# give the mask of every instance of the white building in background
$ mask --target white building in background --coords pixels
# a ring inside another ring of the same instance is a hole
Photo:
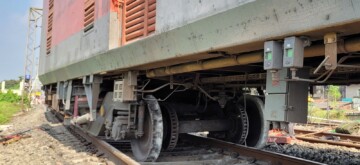
[[[13,90],[11,91],[14,93],[20,96],[22,95],[22,91],[24,87],[24,81],[23,79],[20,83],[20,85],[19,89]],[[5,88],[5,81],[2,81],[1,84],[1,93],[7,93],[8,91],[9,90]]]
[[[360,84],[351,84],[353,85],[344,86],[340,86],[339,92],[341,93],[341,98],[347,98],[351,99],[356,98],[360,98]],[[327,97],[326,90],[327,90],[325,86],[314,86],[314,92],[313,97],[315,98],[319,98],[326,99]]]
[[[351,84],[353,85],[346,86],[345,90],[346,92],[346,98],[350,98],[359,97],[360,99],[360,84]]]
[[[360,112],[360,84],[351,84],[353,85],[346,86],[346,97],[348,98],[352,98],[353,103],[353,107],[354,109],[358,109]]]
[[[360,84],[351,84],[353,85],[344,86],[340,86],[341,100],[345,101],[346,102],[352,102],[352,108],[354,109],[358,109],[360,112]],[[325,86],[314,86],[314,92],[313,96],[314,98],[323,99],[327,99],[326,88]]]

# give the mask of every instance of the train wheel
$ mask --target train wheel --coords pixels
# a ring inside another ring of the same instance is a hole
[[[242,144],[245,142],[249,129],[249,123],[247,114],[244,108],[239,104],[228,102],[225,109],[225,114],[227,119],[231,121],[231,126],[230,130],[226,132],[226,140],[229,141],[240,144]]]
[[[145,101],[147,105],[146,107],[147,107],[145,111],[144,128],[144,135],[140,138],[132,140],[131,141],[131,147],[135,158],[139,161],[155,161],[158,157],[160,153],[162,145],[163,137],[163,121],[162,114],[159,105],[154,96],[148,95]]]
[[[178,117],[174,108],[173,105],[164,103],[165,104],[161,104],[162,116],[163,114],[164,120],[164,139],[162,149],[168,151],[172,151],[175,147],[177,143],[179,135],[179,126]]]
[[[264,107],[264,103],[259,97],[247,95],[240,98],[236,103],[232,102],[228,102],[225,108],[224,112],[226,116],[225,119],[231,120],[231,127],[229,131],[225,132],[209,132],[209,137],[211,137],[236,143],[241,144],[248,146],[259,148],[263,147],[266,143],[269,127],[269,122],[265,121],[263,113]]]
[[[240,97],[240,98],[237,103],[241,105],[246,111],[246,113],[248,117],[248,123],[249,127],[248,130],[249,130],[246,138],[245,143],[248,146],[259,148],[263,147],[266,144],[269,126],[268,122],[266,121],[265,121],[263,112],[264,108],[264,103],[259,97],[247,95]]]

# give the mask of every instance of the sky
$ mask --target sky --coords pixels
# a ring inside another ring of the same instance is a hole
[[[42,8],[43,0],[0,0],[0,64],[0,81],[11,79],[18,79],[18,77],[24,75],[25,52],[27,35],[28,17],[29,7],[35,7]]]

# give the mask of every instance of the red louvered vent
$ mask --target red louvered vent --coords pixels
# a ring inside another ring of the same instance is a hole
[[[84,0],[85,1],[84,20],[84,25],[85,29],[84,30],[85,32],[88,31],[93,28],[94,24],[95,16],[95,0]]]
[[[49,0],[49,4],[48,8],[49,6],[48,16],[47,33],[47,45],[46,43],[47,49],[46,49],[47,54],[50,54],[51,53],[52,39],[52,30],[53,24],[54,8],[54,0]]]
[[[122,43],[123,45],[127,43],[128,42],[147,36],[155,32],[156,12],[156,0],[125,0],[124,10],[123,24],[123,28]]]

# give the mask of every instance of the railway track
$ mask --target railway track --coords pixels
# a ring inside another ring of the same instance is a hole
[[[118,143],[113,143],[113,145],[110,144],[104,140],[90,135],[81,130],[81,128],[74,126],[67,126],[67,130],[74,135],[79,138],[82,138],[94,145],[100,152],[104,154],[106,158],[115,164],[125,164],[134,165],[138,165],[140,164],[116,148],[114,147],[124,147]],[[56,110],[50,109],[50,112],[55,116],[55,120],[58,120],[58,122],[63,122],[64,118],[62,114],[55,111]],[[125,142],[121,143],[122,144]]]
[[[296,138],[305,141],[315,143],[325,143],[329,144],[342,146],[351,147],[355,148],[360,149],[360,137],[351,135],[335,133],[330,133],[318,131],[312,131],[299,129],[295,129]]]
[[[181,137],[186,141],[182,143],[171,152],[162,152],[157,162],[137,162],[132,159],[132,154],[130,148],[130,143],[127,141],[115,142],[96,138],[83,132],[79,129],[75,127],[70,127],[78,134],[82,137],[93,143],[100,151],[104,152],[108,159],[117,164],[124,164],[135,165],[139,164],[146,165],[154,165],[152,164],[160,165],[175,164],[179,165],[215,164],[296,164],[321,164],[318,163],[299,158],[283,155],[242,146],[214,139],[191,135],[185,135]]]
[[[97,149],[104,153],[109,160],[116,164],[123,164],[134,165],[138,165],[140,164],[119,150],[113,146],[109,143],[102,139],[97,138],[88,134],[84,132],[80,129],[74,126],[70,126],[70,131],[81,136],[83,138],[90,142],[97,147]]]
[[[303,125],[307,125],[320,126],[324,126],[335,127],[339,125],[339,123],[308,123],[306,124],[300,124]]]
[[[93,144],[100,152],[104,153],[104,156],[115,164],[141,165],[166,165],[168,164],[185,165],[222,164],[291,164],[295,165],[312,164],[322,164],[317,162],[295,157],[243,146],[228,142],[206,137],[188,134],[181,135],[181,141],[173,151],[163,151],[160,155],[156,162],[138,162],[133,159],[131,150],[130,141],[118,141],[108,140],[103,137],[95,137],[81,130],[81,128],[74,126],[68,127],[70,132],[85,139]],[[61,122],[63,119],[62,115],[53,111],[52,111]]]
[[[212,147],[218,147],[240,155],[243,159],[245,157],[249,158],[246,160],[252,159],[253,161],[254,162],[249,162],[247,163],[261,164],[261,162],[263,162],[269,164],[294,164],[292,165],[299,164],[322,164],[320,163],[319,163],[300,158],[289,156],[287,155],[270,152],[257,149],[236,144],[219,140],[211,138],[197,136],[191,135],[187,134],[189,135],[185,135],[185,137],[190,139],[192,142],[197,143],[210,145]]]
[[[162,152],[156,162],[137,162],[132,159],[132,154],[130,148],[130,143],[127,141],[117,142],[111,141],[107,141],[97,138],[91,136],[74,127],[71,127],[84,138],[89,140],[109,157],[109,159],[117,164],[129,164],[134,165],[138,164],[147,165],[165,165],[169,164],[184,165],[222,164],[291,164],[295,165],[312,164],[322,164],[319,163],[300,158],[290,156],[256,149],[214,139],[188,134],[181,136],[182,142],[172,151],[166,151]]]

